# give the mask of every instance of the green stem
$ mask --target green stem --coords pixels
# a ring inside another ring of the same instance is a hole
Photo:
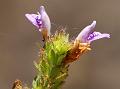
[[[63,61],[70,47],[70,43],[68,41],[69,35],[64,33],[65,32],[59,32],[61,33],[56,33],[54,36],[47,40],[47,42],[45,44],[44,48],[41,48],[40,55],[40,59],[39,63],[35,63],[36,69],[38,70],[38,74],[34,80],[33,83],[33,89],[60,89],[61,85],[63,84],[65,80],[68,75],[68,65],[63,63]]]

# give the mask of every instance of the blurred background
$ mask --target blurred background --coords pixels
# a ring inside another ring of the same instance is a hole
[[[56,28],[62,26],[67,28],[67,32],[70,33],[70,39],[74,39],[84,27],[90,24],[94,20],[98,21],[97,22],[96,31],[105,32],[112,34],[110,39],[104,39],[98,40],[92,43],[92,51],[89,52],[82,56],[81,56],[80,60],[76,61],[77,62],[72,63],[69,69],[69,78],[68,76],[67,81],[64,85],[62,89],[120,89],[120,51],[119,53],[120,47],[119,48],[120,42],[120,6],[120,1],[118,0],[0,0],[0,89],[11,89],[13,81],[19,78],[24,84],[28,84],[28,86],[31,86],[32,81],[35,75],[36,75],[36,71],[34,66],[33,63],[34,60],[37,60],[38,56],[38,52],[39,50],[36,44],[40,42],[41,42],[41,35],[31,23],[26,19],[24,15],[27,13],[36,13],[38,10],[40,5],[44,5],[52,23],[52,33],[54,33]]]

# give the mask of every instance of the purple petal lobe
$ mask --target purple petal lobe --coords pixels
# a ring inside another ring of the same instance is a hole
[[[91,25],[89,25],[82,30],[79,34],[76,39],[82,41],[80,42],[86,43],[87,41],[88,36],[93,32],[96,25],[96,21],[93,21]]]
[[[40,15],[32,14],[25,14],[25,15],[30,22],[32,22],[32,24],[39,28],[38,21],[37,23],[36,18],[41,18],[41,16]]]
[[[90,43],[95,40],[97,40],[103,38],[110,38],[110,35],[106,33],[101,34],[100,32],[94,32],[90,34],[87,40],[88,40],[89,44]]]
[[[46,12],[44,6],[40,6],[40,13]]]
[[[50,34],[51,24],[49,17],[46,12],[43,5],[42,7],[41,5],[40,10],[41,18],[43,26],[43,28],[46,28],[48,32],[48,34]]]

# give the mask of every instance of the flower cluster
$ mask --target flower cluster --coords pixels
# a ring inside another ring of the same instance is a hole
[[[43,46],[40,50],[40,59],[39,63],[37,63],[35,62],[36,69],[37,69],[39,73],[38,74],[33,81],[33,88],[31,89],[59,89],[59,88],[62,84],[68,75],[68,68],[70,63],[79,59],[82,54],[90,50],[91,50],[90,45],[93,41],[103,38],[110,38],[110,35],[106,33],[102,33],[98,32],[95,31],[96,21],[93,21],[92,24],[89,25],[84,28],[78,35],[73,42],[69,41],[69,34],[66,34],[64,30],[65,29],[60,29],[60,31],[55,31],[57,32],[53,35],[52,36],[50,32],[51,28],[51,24],[50,19],[45,10],[44,6],[40,6],[40,8],[39,12],[36,13],[38,14],[27,14],[25,15],[30,22],[37,27],[37,28],[42,34],[44,41],[42,42],[45,42],[44,47]]]
[[[79,58],[78,53],[79,55],[83,53],[83,52],[87,52],[85,51],[90,50],[90,43],[96,40],[103,38],[110,38],[110,35],[106,33],[102,33],[98,32],[95,31],[96,21],[93,21],[92,24],[91,24],[87,26],[79,33],[74,42],[74,44],[72,48],[71,47],[71,52],[69,53],[73,53],[72,54],[68,56],[72,56],[71,57],[68,57],[67,60],[69,59],[70,60],[71,58],[72,57],[73,58],[72,61],[74,61],[74,59],[78,59]],[[40,6],[40,9],[38,13],[36,14],[27,14],[25,15],[32,24],[36,26],[42,34],[43,35],[43,39],[45,40],[49,39],[48,38],[51,34],[50,35],[51,26],[50,19],[45,10],[44,6]],[[76,53],[78,54],[75,54]]]
[[[47,32],[47,36],[50,36],[50,32],[51,26],[50,19],[45,10],[44,6],[40,6],[40,9],[38,13],[36,14],[26,14],[25,16],[27,17],[30,22],[32,22],[32,24],[36,26],[39,30],[40,31],[48,30],[45,32]],[[90,25],[84,28],[79,34],[76,38],[76,40],[78,40],[82,43],[90,43],[95,40],[103,38],[110,38],[110,35],[105,33],[101,34],[100,32],[93,31],[95,30],[96,22],[97,21],[92,21],[94,22]]]

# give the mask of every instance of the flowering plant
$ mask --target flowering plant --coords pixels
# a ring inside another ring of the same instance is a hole
[[[36,14],[27,14],[25,15],[30,22],[37,27],[37,28],[42,34],[43,38],[44,46],[40,48],[40,54],[39,59],[41,59],[37,62],[34,62],[35,66],[36,70],[37,68],[38,73],[34,79],[32,85],[32,89],[60,89],[61,85],[65,82],[65,80],[68,75],[68,69],[70,64],[75,61],[78,60],[81,55],[90,50],[91,50],[90,45],[94,40],[97,40],[103,38],[110,38],[110,35],[106,33],[104,33],[96,32],[95,29],[96,21],[93,21],[92,24],[89,25],[82,30],[78,35],[74,41],[70,41],[69,38],[69,34],[66,33],[64,29],[60,29],[58,32],[57,30],[53,36],[50,32],[51,28],[51,24],[50,19],[45,10],[44,6],[40,6],[40,9],[38,13]],[[18,79],[14,84],[13,89],[21,89],[23,88],[21,83]],[[24,87],[24,89],[28,89],[30,88]]]

